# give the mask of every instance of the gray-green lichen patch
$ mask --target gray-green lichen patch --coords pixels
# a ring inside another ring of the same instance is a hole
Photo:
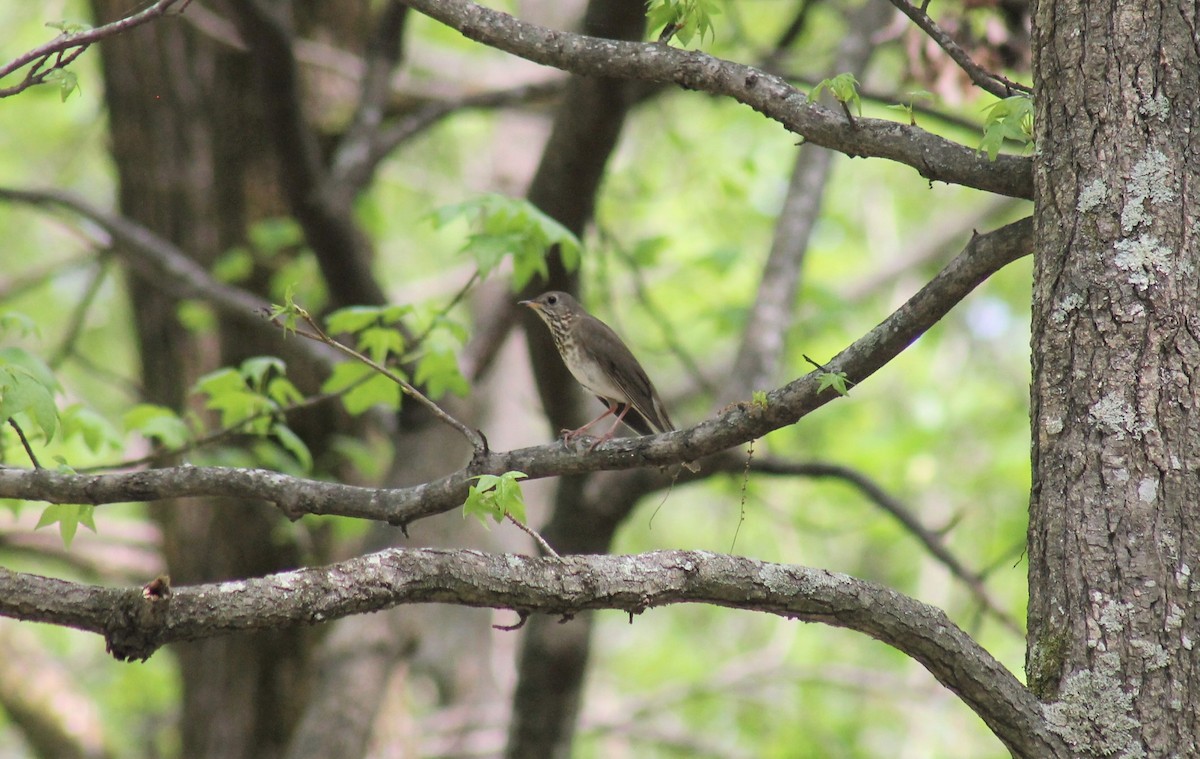
[[[1138,108],[1139,114],[1145,117],[1154,118],[1160,121],[1165,122],[1170,113],[1170,101],[1161,93],[1155,93],[1153,97],[1143,99]]]
[[[1146,668],[1152,670],[1165,668],[1169,662],[1169,657],[1164,647],[1159,644],[1144,640],[1136,639],[1130,642],[1131,647],[1143,657]]]
[[[1138,497],[1141,502],[1149,504],[1153,503],[1157,500],[1158,480],[1151,478],[1144,478],[1139,482],[1138,493]]]
[[[1115,435],[1118,440],[1123,440],[1128,435],[1134,432],[1136,417],[1133,409],[1124,399],[1120,390],[1114,390],[1099,400],[1089,408],[1089,418],[1097,425],[1108,430]]]
[[[1142,759],[1146,753],[1136,737],[1140,723],[1132,716],[1133,694],[1122,689],[1120,678],[1120,661],[1116,654],[1107,653],[1097,656],[1095,670],[1082,670],[1071,675],[1064,681],[1058,701],[1043,705],[1043,712],[1052,730],[1062,737],[1072,748],[1081,749],[1089,755],[1130,759]]]
[[[1121,214],[1121,224],[1124,232],[1131,232],[1140,225],[1149,221],[1151,216],[1146,207],[1148,203],[1151,208],[1161,207],[1175,199],[1174,181],[1166,156],[1159,150],[1151,148],[1142,159],[1136,163],[1126,186],[1126,201]]]
[[[1166,274],[1171,271],[1173,259],[1171,250],[1159,242],[1158,238],[1143,233],[1136,239],[1125,239],[1117,241],[1114,247],[1116,252],[1114,260],[1116,267],[1128,275],[1128,281],[1140,291],[1144,291],[1151,285],[1156,283],[1158,274]]]
[[[1104,203],[1108,198],[1108,188],[1105,182],[1100,179],[1095,179],[1084,187],[1078,196],[1077,205],[1078,212],[1082,214],[1087,213]]]
[[[1056,325],[1062,325],[1070,314],[1084,305],[1084,298],[1079,292],[1072,292],[1061,299],[1054,307],[1050,315],[1050,321]]]

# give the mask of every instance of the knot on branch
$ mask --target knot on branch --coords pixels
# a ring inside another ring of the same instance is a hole
[[[163,593],[159,590],[162,577],[140,590],[123,591],[115,596],[111,611],[104,625],[104,635],[106,643],[106,651],[119,661],[145,661],[165,642],[166,616],[170,606],[170,592]]]

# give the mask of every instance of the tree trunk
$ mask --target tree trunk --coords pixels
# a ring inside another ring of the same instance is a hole
[[[1195,139],[1200,101],[1200,41],[1196,6],[1049,0],[1038,5],[1035,19],[1036,159],[1036,268],[1033,298],[1033,481],[1029,534],[1030,587],[1027,677],[1059,733],[1083,756],[1196,756],[1200,708],[1194,640],[1200,617],[1191,573],[1200,561],[1200,309],[1196,277],[1200,223],[1191,202],[1200,170]]]
[[[245,238],[247,221],[281,211],[269,146],[262,143],[262,118],[246,55],[200,34],[184,22],[167,20],[112,38],[101,46],[115,166],[119,181],[120,212],[167,238],[205,266]],[[182,676],[181,756],[261,759],[281,754],[305,700],[311,630],[293,629],[250,635],[238,635],[174,646]],[[173,582],[183,584],[260,575],[299,564],[294,542],[280,539],[281,518],[275,509],[227,502],[166,502],[152,511],[163,525],[165,556]],[[190,385],[204,372],[266,350],[249,335],[199,336],[184,329],[176,317],[178,302],[161,291],[157,282],[130,277],[146,400],[183,410]],[[103,23],[129,11],[125,1],[93,0],[94,17]]]

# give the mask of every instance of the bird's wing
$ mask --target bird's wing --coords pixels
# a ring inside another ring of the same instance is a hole
[[[582,323],[580,327],[586,330],[584,344],[604,343],[606,357],[593,355],[601,364],[614,384],[628,400],[633,412],[637,412],[653,432],[667,432],[675,429],[655,388],[638,361],[612,329],[599,320],[592,318]],[[646,433],[636,425],[630,424],[637,431]],[[618,398],[616,402],[624,402]]]

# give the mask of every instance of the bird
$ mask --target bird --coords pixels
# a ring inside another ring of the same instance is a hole
[[[579,436],[610,414],[616,416],[613,426],[590,447],[612,438],[617,428],[622,422],[640,434],[662,433],[676,430],[658,393],[642,366],[619,336],[605,323],[588,313],[580,303],[568,293],[550,290],[531,300],[523,300],[518,303],[532,309],[548,326],[559,354],[569,371],[580,384],[607,406],[606,411],[580,428],[564,432],[564,439],[569,440]]]

